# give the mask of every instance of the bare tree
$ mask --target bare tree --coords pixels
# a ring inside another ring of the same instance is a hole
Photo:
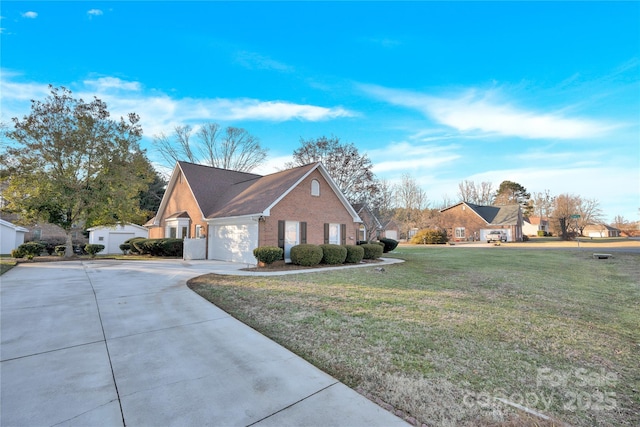
[[[458,186],[459,190],[458,195],[461,201],[481,205],[491,205],[493,201],[494,197],[493,185],[489,182],[482,182],[478,184],[473,181],[466,180],[459,183]]]
[[[579,196],[566,193],[555,197],[553,209],[551,216],[552,220],[550,224],[553,232],[561,236],[564,240],[568,240],[571,233],[577,233],[578,231],[576,221],[571,217],[574,215],[578,215],[578,211],[580,202]]]
[[[175,127],[172,136],[162,133],[154,137],[154,144],[170,168],[176,161],[186,161],[226,169],[230,169],[245,172],[249,172],[263,163],[267,155],[267,150],[262,147],[258,138],[248,133],[244,128],[228,127],[222,131],[217,123],[207,123],[202,125],[193,138],[193,128],[188,125]]]
[[[395,213],[394,218],[401,228],[405,236],[409,239],[409,233],[412,228],[419,228],[423,222],[423,211],[428,205],[428,201],[426,193],[418,184],[416,180],[408,174],[403,174],[401,183],[394,186]]]
[[[537,192],[533,194],[533,207],[532,214],[538,216],[542,218],[548,218],[553,210],[555,200],[555,196],[552,196],[550,190],[547,189],[542,192]]]
[[[316,139],[300,140],[301,146],[293,152],[293,161],[285,166],[292,167],[299,166],[315,162],[322,162],[331,176],[345,196],[352,203],[366,203],[373,205],[378,195],[379,185],[372,171],[372,163],[368,156],[359,153],[357,148],[351,143],[342,143],[338,137],[328,138],[324,136]]]

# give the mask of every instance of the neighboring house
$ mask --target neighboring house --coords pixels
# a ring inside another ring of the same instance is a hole
[[[523,216],[519,205],[485,206],[465,202],[462,202],[440,210],[442,226],[446,229],[450,241],[486,241],[486,235],[489,231],[497,229],[502,230],[507,236],[507,241],[522,241],[523,231]]]
[[[63,245],[66,241],[66,233],[64,229],[57,225],[46,222],[40,222],[33,224],[25,224],[24,227],[28,230],[24,237],[25,242],[35,241],[47,243],[51,243],[57,245]],[[83,246],[88,243],[88,239],[80,226],[74,225],[71,235],[74,244]],[[8,220],[19,222],[19,217],[15,214],[2,215]]]
[[[360,203],[352,206],[362,221],[359,228],[358,237],[358,241],[369,241],[381,238],[382,225],[375,214],[370,209],[366,204]]]
[[[382,225],[382,229],[381,233],[380,238],[385,238],[392,239],[398,241],[399,239],[399,232],[400,228],[394,220],[389,220]]]
[[[583,236],[590,237],[620,237],[622,231],[614,227],[609,226],[605,224],[589,224],[584,227],[582,232]]]
[[[190,239],[185,245],[204,244],[204,258],[210,259],[257,264],[252,250],[259,246],[277,246],[283,248],[288,260],[291,247],[301,243],[320,244],[326,243],[345,244],[356,244],[361,219],[346,199],[321,163],[314,163],[264,176],[183,162],[177,162],[156,216],[145,225],[149,230],[149,238],[173,237]]]
[[[105,246],[105,249],[98,253],[103,254],[118,254],[122,253],[119,246],[127,240],[136,237],[148,238],[149,231],[147,228],[133,224],[121,224],[123,225],[105,226],[99,226],[86,229],[89,233],[89,244],[100,244]]]
[[[538,231],[543,231],[546,235],[550,230],[549,225],[549,221],[540,217],[532,217],[524,217],[522,229],[523,229],[523,234],[527,236],[538,236]]]
[[[25,236],[28,231],[28,229],[16,225],[10,222],[0,219],[0,254],[10,254],[12,250],[16,249],[19,246],[24,243]]]

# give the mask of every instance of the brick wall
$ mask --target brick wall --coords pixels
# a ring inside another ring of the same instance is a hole
[[[165,236],[166,218],[176,213],[183,211],[187,211],[191,219],[189,237],[195,237],[195,231],[196,225],[200,225],[207,231],[207,223],[202,220],[202,214],[185,179],[181,176],[177,178],[176,183],[171,192],[165,210],[157,220],[159,220],[159,227],[150,228],[149,234],[149,238],[163,238],[169,236]]]
[[[307,222],[307,243],[314,244],[324,244],[324,223],[331,223],[346,224],[346,244],[356,244],[359,223],[354,223],[352,218],[338,197],[332,190],[320,172],[316,170],[312,173],[277,204],[271,211],[270,216],[265,218],[264,222],[260,223],[259,238],[259,246],[278,246],[278,220]],[[314,178],[320,183],[320,196],[311,196],[311,183]]]
[[[487,228],[486,222],[470,208],[464,205],[459,205],[446,210],[441,213],[441,221],[442,227],[446,229],[450,241],[455,241],[455,228],[461,227],[465,227],[465,237],[471,239],[475,232],[480,237],[480,229]]]

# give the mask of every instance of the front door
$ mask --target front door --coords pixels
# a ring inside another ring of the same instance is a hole
[[[291,248],[296,245],[300,244],[299,222],[295,221],[285,221],[285,231],[284,252],[285,262],[291,262],[290,255]]]

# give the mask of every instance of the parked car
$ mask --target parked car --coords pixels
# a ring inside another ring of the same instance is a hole
[[[507,237],[505,233],[504,233],[500,230],[493,230],[486,234],[487,243],[496,242],[507,242]]]

